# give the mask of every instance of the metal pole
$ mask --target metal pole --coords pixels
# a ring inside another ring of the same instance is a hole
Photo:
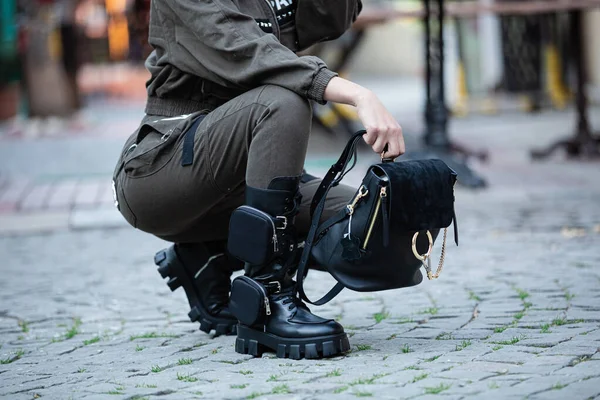
[[[426,124],[426,129],[429,130],[432,103],[431,98],[431,81],[432,77],[430,48],[431,44],[431,32],[430,21],[431,13],[429,0],[423,0],[425,12],[423,19],[425,30],[425,60],[426,74],[425,78],[426,88],[426,93],[425,114],[424,116]]]

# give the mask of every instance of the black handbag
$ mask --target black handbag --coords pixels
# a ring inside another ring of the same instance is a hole
[[[319,224],[328,191],[338,184],[356,163],[356,144],[367,131],[363,130],[355,134],[346,146],[339,159],[330,169],[313,197],[311,208],[312,221],[299,264],[297,289],[302,299],[312,304],[321,305],[331,300],[345,287],[359,292],[378,291],[414,286],[422,282],[420,267],[424,266],[430,280],[438,277],[444,263],[447,228],[454,222],[455,241],[458,246],[458,236],[454,204],[454,187],[458,175],[439,159],[414,160],[399,162],[385,160],[370,167],[351,202],[331,218]],[[338,282],[327,294],[314,303],[308,299],[303,289],[303,280],[307,273],[309,261],[324,267]],[[430,256],[435,241],[441,229],[444,229],[441,259],[435,274],[431,271]]]

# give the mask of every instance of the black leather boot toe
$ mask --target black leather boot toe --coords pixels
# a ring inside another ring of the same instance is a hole
[[[169,278],[167,285],[173,291],[183,286],[191,309],[188,315],[192,322],[199,322],[201,331],[208,333],[214,330],[217,335],[225,334],[232,335],[236,333],[237,319],[229,312],[230,277],[234,269],[240,269],[242,264],[236,260],[232,260],[223,253],[211,254],[203,244],[197,243],[193,244],[177,244],[156,253],[154,260],[159,272],[163,278]]]

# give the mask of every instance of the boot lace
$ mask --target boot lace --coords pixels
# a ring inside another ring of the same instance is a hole
[[[276,293],[271,297],[275,301],[282,300],[282,304],[288,305],[288,310],[291,311],[295,309],[304,305],[300,299],[296,295],[293,286]]]

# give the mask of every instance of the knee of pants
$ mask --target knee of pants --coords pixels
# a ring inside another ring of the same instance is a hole
[[[274,85],[266,85],[260,96],[261,103],[267,102],[272,113],[280,114],[281,122],[285,124],[286,129],[295,128],[300,132],[309,133],[312,120],[312,108],[309,100],[288,89]]]

